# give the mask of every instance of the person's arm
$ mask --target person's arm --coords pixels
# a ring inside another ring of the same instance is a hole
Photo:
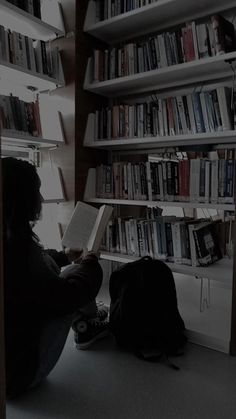
[[[39,305],[45,313],[50,313],[50,315],[60,315],[69,314],[74,312],[95,299],[101,285],[103,273],[96,256],[92,255],[88,255],[84,258],[82,260],[80,264],[74,264],[67,267],[64,270],[59,276],[50,269],[45,262],[43,256],[40,252],[31,256],[30,269],[30,275],[32,278],[32,290],[30,294],[33,295],[35,304]]]
[[[48,255],[55,261],[59,268],[63,267],[70,264],[71,263],[68,257],[65,252],[66,251],[57,251],[53,249],[45,249],[44,252],[45,253]]]
[[[82,251],[83,250],[77,249],[66,248],[66,249],[62,251],[58,251],[54,249],[45,249],[44,252],[45,253],[49,255],[55,261],[59,268],[66,266],[75,261],[75,262],[81,257]]]

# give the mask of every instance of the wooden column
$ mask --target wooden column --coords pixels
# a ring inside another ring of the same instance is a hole
[[[88,58],[92,55],[93,49],[102,45],[100,42],[91,36],[83,32],[84,21],[88,4],[88,0],[78,0],[76,4],[76,71],[75,90],[76,94],[75,101],[75,134],[75,200],[83,200],[83,197],[86,180],[89,167],[95,167],[96,165],[106,161],[106,152],[92,149],[86,149],[83,145],[84,136],[85,132],[88,114],[103,106],[102,105],[107,103],[107,99],[86,91],[83,88],[84,81]]]
[[[5,398],[5,363],[4,346],[5,348],[4,339],[4,305],[3,293],[4,289],[3,278],[3,271],[2,240],[2,187],[1,164],[1,158],[0,161],[0,419],[6,419]],[[1,137],[0,139],[0,158],[1,156]]]
[[[236,224],[234,221],[233,238],[234,247],[233,254],[233,276],[232,297],[232,306],[231,325],[231,333],[230,350],[230,354],[235,356],[236,354]],[[236,178],[235,180],[235,188],[236,186]]]

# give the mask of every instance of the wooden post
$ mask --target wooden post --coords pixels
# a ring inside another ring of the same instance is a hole
[[[236,244],[235,240],[236,236],[236,224],[234,221],[233,236],[233,241],[234,245],[233,252],[233,277],[232,298],[232,303],[231,324],[231,333],[230,350],[230,354],[235,356],[236,354],[236,305],[235,301],[236,297],[236,263],[235,265],[236,259]],[[236,174],[235,176],[235,188],[236,186]]]
[[[6,419],[6,412],[5,381],[5,359],[4,328],[4,312],[3,283],[3,261],[2,248],[3,250],[2,241],[2,201],[2,187],[1,164],[1,134],[0,137],[0,419]]]

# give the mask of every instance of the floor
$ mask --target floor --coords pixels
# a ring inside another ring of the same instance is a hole
[[[119,350],[111,336],[98,342],[86,351],[77,350],[74,346],[72,331],[68,337],[63,353],[58,363],[44,384],[16,401],[7,404],[7,419],[178,419],[236,419],[236,357],[231,357],[226,354],[188,343],[184,356],[175,359],[175,363],[180,367],[180,371],[173,370],[163,362],[153,364],[140,360],[133,355]],[[109,295],[107,283],[102,287],[99,298],[109,304]]]
[[[188,344],[185,355],[174,360],[180,366],[180,370],[176,371],[170,368],[164,363],[151,364],[137,359],[134,355],[120,351],[111,337],[106,338],[102,341],[96,343],[91,349],[84,351],[78,351],[74,346],[72,333],[70,333],[63,353],[56,367],[44,384],[37,389],[33,390],[25,396],[7,405],[7,419],[105,419],[232,419],[236,419],[236,358],[195,345]]]

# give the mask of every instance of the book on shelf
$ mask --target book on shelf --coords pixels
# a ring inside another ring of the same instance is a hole
[[[187,22],[174,30],[146,36],[142,41],[138,40],[132,42],[128,41],[120,46],[114,46],[104,49],[95,49],[92,59],[93,63],[93,73],[91,82],[99,82],[110,79],[122,77],[179,64],[227,53],[236,51],[235,29],[233,24],[227,19],[220,15],[214,15],[209,17],[206,22],[201,22],[195,21]]]
[[[178,264],[193,266],[205,266],[215,262],[227,254],[227,247],[231,239],[230,235],[232,230],[232,222],[218,220],[217,222],[207,219],[182,218],[174,216],[150,216],[147,210],[147,217],[141,218],[135,218],[130,216],[114,218],[108,223],[104,237],[103,244],[103,249],[109,252],[116,253],[126,254],[137,257],[149,256]]]
[[[217,236],[215,225],[213,222],[203,223],[193,227],[193,234],[195,242],[197,254],[197,260],[201,266],[206,266],[215,262],[222,258],[221,250],[219,244],[219,240]]]
[[[109,106],[98,109],[93,113],[94,134],[91,140],[95,141],[104,140],[111,140],[152,137],[160,137],[212,132],[210,133],[225,131],[234,129],[235,99],[232,99],[232,89],[226,86],[222,86],[214,89],[191,93],[183,95],[171,96],[141,103],[135,103],[115,102]]]
[[[233,23],[226,19],[222,16],[218,14],[211,16],[211,20],[214,34],[216,54],[221,54],[234,51],[236,47],[235,27],[234,27]]]
[[[129,12],[132,10],[135,10],[146,5],[154,3],[159,0],[129,0],[125,1],[119,0],[96,0],[95,3],[95,21],[97,22],[105,20],[124,13]]]
[[[47,75],[56,79],[59,79],[59,75],[60,71],[59,66],[59,52],[58,47],[52,47],[50,43],[40,40],[34,40],[15,31],[6,30],[1,24],[0,27],[0,59],[7,63],[11,63],[16,65],[38,73]]]
[[[41,17],[41,0],[6,0],[10,3],[11,3],[16,6],[40,19]]]
[[[11,94],[8,96],[0,95],[0,125],[2,129],[12,131],[20,131],[25,134],[31,135],[37,137],[42,137],[42,130],[40,118],[39,108],[39,104],[38,99],[34,102],[26,102],[21,100],[17,97]]]
[[[158,201],[182,202],[222,204],[233,204],[235,199],[234,183],[236,164],[233,156],[226,156],[222,158],[211,159],[210,154],[209,157],[200,157],[187,159],[183,159],[156,157],[156,161],[144,162],[116,162],[111,165],[102,164],[95,169],[96,174],[95,197],[106,199],[118,199]]]
[[[113,210],[112,206],[103,205],[98,209],[92,206],[79,201],[78,201],[72,214],[69,222],[62,238],[62,245],[66,247],[74,248],[83,249],[96,252],[98,251],[104,235],[105,231]]]

